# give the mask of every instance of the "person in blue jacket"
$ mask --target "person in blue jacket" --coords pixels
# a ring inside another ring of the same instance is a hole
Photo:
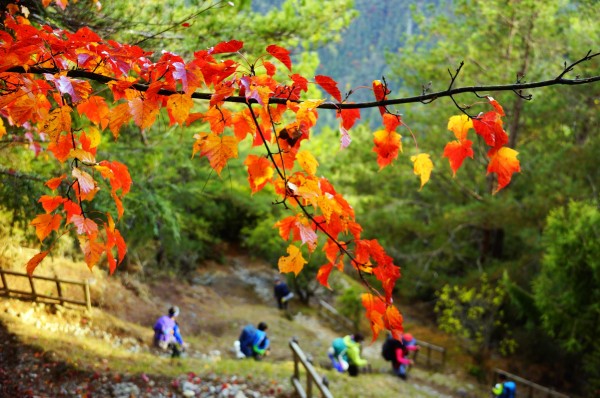
[[[239,358],[245,357],[247,358],[252,357],[257,360],[258,360],[267,355],[268,355],[270,343],[266,331],[268,328],[267,323],[261,322],[256,327],[253,325],[248,325],[244,327],[239,337],[239,348],[238,352],[244,356],[238,355]]]
[[[178,307],[175,306],[168,309],[168,315],[161,316],[155,323],[153,328],[154,332],[153,344],[154,346],[163,350],[171,350],[171,357],[179,357],[184,349],[185,344],[181,335],[180,329],[176,319],[180,312]]]
[[[515,382],[507,380],[507,376],[501,373],[499,376],[499,382],[492,388],[492,392],[494,397],[503,398],[516,398],[516,386]]]

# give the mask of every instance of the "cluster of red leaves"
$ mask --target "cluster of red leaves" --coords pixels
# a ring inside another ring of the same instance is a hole
[[[453,116],[449,119],[448,128],[454,133],[456,140],[447,144],[444,150],[443,156],[448,158],[451,168],[455,175],[466,157],[473,158],[472,141],[466,138],[468,131],[473,128],[477,135],[481,136],[490,149],[487,154],[489,158],[487,173],[497,173],[497,186],[494,192],[497,192],[509,184],[513,173],[520,171],[520,164],[517,158],[518,152],[505,146],[508,142],[508,136],[503,127],[502,117],[506,114],[500,104],[492,98],[487,97],[494,110],[483,113],[472,119],[465,115]]]
[[[275,224],[282,238],[292,242],[279,262],[279,271],[299,273],[306,263],[301,248],[304,244],[309,253],[321,249],[328,260],[318,271],[317,279],[326,287],[332,269],[342,270],[345,259],[362,275],[374,275],[384,291],[365,294],[363,300],[375,339],[382,329],[389,329],[397,336],[402,330],[402,317],[392,303],[392,290],[401,272],[377,241],[363,238],[352,207],[325,177],[317,177],[318,162],[310,152],[301,149],[302,142],[308,139],[318,117],[317,109],[324,100],[300,100],[310,83],[319,85],[339,103],[344,103],[336,82],[327,76],[317,76],[311,81],[293,72],[289,51],[276,45],[269,45],[265,51],[290,72],[287,76],[264,56],[251,65],[240,64],[230,55],[243,49],[242,41],[232,40],[194,53],[190,61],[167,51],[156,57],[139,47],[102,39],[86,27],[72,33],[46,26],[34,27],[23,16],[9,15],[0,34],[0,114],[8,123],[48,142],[45,149],[71,171],[45,183],[55,194],[40,197],[44,212],[31,221],[41,242],[60,229],[73,230],[78,236],[87,264],[91,269],[105,254],[111,274],[126,255],[126,245],[109,212],[92,212],[90,203],[101,189],[99,181],[109,185],[119,220],[124,213],[122,199],[129,192],[132,182],[126,166],[115,160],[97,160],[102,133],[108,130],[116,140],[122,127],[132,122],[142,130],[150,128],[163,108],[171,125],[188,126],[200,120],[209,130],[195,134],[192,152],[206,158],[218,175],[232,158],[238,158],[238,145],[243,140],[251,140],[253,146],[263,148],[267,155],[251,154],[244,160],[253,194],[269,186],[295,213]],[[374,148],[380,168],[389,165],[402,149],[397,129],[403,122],[380,106],[384,128],[374,133]],[[506,156],[505,140],[499,131],[497,119],[487,114],[475,122],[477,132],[496,144],[489,153],[493,160]],[[348,131],[360,117],[359,109],[339,109],[341,144],[343,149],[351,142]],[[421,186],[426,182],[433,166],[427,154],[414,156],[415,172],[421,176]],[[27,270],[31,274],[48,253],[48,248],[29,260]],[[109,89],[112,102],[94,93],[93,84],[102,84]],[[373,82],[377,100],[384,100],[389,92],[380,82]],[[200,106],[193,101],[199,89],[210,92],[208,102]],[[449,151],[452,168],[460,166],[458,151]],[[228,99],[241,97],[243,104],[232,104]],[[498,167],[491,164],[491,171],[498,172]]]

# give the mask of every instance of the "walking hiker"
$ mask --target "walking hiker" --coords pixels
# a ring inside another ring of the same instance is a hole
[[[153,329],[154,331],[153,346],[165,351],[170,350],[173,358],[181,356],[181,354],[185,349],[185,344],[181,335],[179,325],[176,320],[177,317],[180,311],[176,305],[168,309],[168,314],[160,317],[158,319],[155,323]]]
[[[257,360],[259,360],[263,357],[269,354],[270,341],[268,339],[266,331],[268,328],[267,323],[261,322],[255,328],[254,325],[248,325],[244,327],[238,339],[234,344],[236,351],[237,358],[243,358],[252,357]]]
[[[289,289],[286,283],[280,278],[276,276],[275,280],[274,291],[274,295],[276,299],[279,309],[287,309],[288,301],[294,297],[294,295]]]
[[[329,349],[328,354],[334,368],[340,372],[343,372],[347,370],[350,376],[357,376],[360,368],[362,368],[368,365],[368,361],[361,357],[361,343],[364,339],[363,335],[359,333],[352,335],[348,335],[342,338],[336,338]]]
[[[407,348],[403,343],[403,342],[394,338],[391,333],[388,333],[386,340],[382,347],[382,355],[385,360],[391,362],[393,373],[406,381],[408,366],[414,362],[407,357],[409,352]]]
[[[506,375],[500,372],[499,377],[499,382],[492,388],[492,392],[494,397],[503,398],[516,398],[516,386],[515,382],[508,380]]]

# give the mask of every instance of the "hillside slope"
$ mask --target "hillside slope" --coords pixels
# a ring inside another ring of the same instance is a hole
[[[188,388],[187,396],[256,396],[271,396],[284,397],[292,395],[289,379],[293,371],[288,341],[295,336],[305,352],[319,365],[327,363],[326,350],[333,338],[339,335],[318,318],[313,309],[294,303],[291,309],[292,316],[287,316],[276,309],[271,294],[272,282],[275,271],[269,265],[240,254],[231,254],[223,264],[208,263],[186,281],[169,278],[153,278],[143,275],[106,278],[102,272],[94,270],[92,292],[95,307],[90,314],[78,309],[52,305],[34,304],[13,299],[0,298],[0,383],[2,396],[66,396],[124,396],[182,396]],[[389,375],[388,365],[379,357],[380,340],[364,348],[364,355],[370,360],[374,372],[354,379],[318,366],[319,371],[328,378],[333,396],[421,397],[480,396],[475,386],[465,385],[453,375],[432,373],[415,366],[407,383]],[[171,304],[181,307],[180,322],[184,336],[190,344],[187,357],[176,361],[152,353],[148,346],[152,334],[151,325]],[[261,362],[235,360],[231,350],[232,344],[245,324],[266,321],[272,345],[271,355]],[[48,272],[80,273],[78,267],[82,267],[84,276],[89,274],[82,264],[67,265],[64,259],[56,259],[54,265],[46,266]]]

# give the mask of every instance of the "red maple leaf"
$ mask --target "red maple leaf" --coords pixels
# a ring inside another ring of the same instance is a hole
[[[337,86],[337,82],[330,77],[322,75],[316,75],[315,78],[315,82],[328,93],[336,99],[337,101],[342,102],[341,93]]]
[[[290,52],[286,49],[276,45],[269,45],[266,49],[267,52],[280,61],[291,71],[292,67],[292,63],[290,57]]]

